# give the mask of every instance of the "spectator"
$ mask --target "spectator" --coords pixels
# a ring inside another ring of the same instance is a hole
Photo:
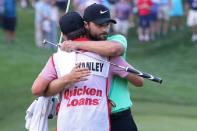
[[[144,42],[144,41],[147,42],[150,40],[150,17],[152,5],[152,0],[138,0],[137,3],[138,12],[139,20],[138,36],[139,41]]]
[[[110,11],[110,14],[113,19],[115,19],[115,4],[120,0],[108,0],[108,7]],[[115,32],[113,30],[113,26],[110,27],[110,32]]]
[[[83,16],[83,13],[86,7],[94,3],[98,3],[97,4],[101,3],[101,0],[85,0],[87,1],[81,0],[74,0],[73,3],[73,5],[77,12],[82,16]]]
[[[170,12],[171,20],[171,30],[174,31],[178,28],[177,27],[180,29],[183,29],[183,17],[184,13],[183,8],[183,1],[181,0],[172,0],[172,7]]]
[[[3,19],[4,9],[4,0],[0,0],[0,29],[2,26]]]
[[[61,16],[63,15],[66,10],[67,4],[68,1],[66,0],[56,0],[56,4],[60,12]]]
[[[103,5],[109,8],[110,5],[109,0],[100,0],[102,5]]]
[[[59,15],[58,8],[56,6],[56,0],[51,0],[51,16],[50,14],[51,18],[50,17],[51,21],[51,30],[50,35],[51,33],[50,38],[49,40],[54,43],[55,43],[59,42],[57,40],[57,31],[58,25]],[[55,51],[54,45],[53,47],[50,47],[54,50],[52,51]]]
[[[114,7],[115,9],[115,4],[120,0],[108,0],[109,4],[110,13],[113,19],[115,17],[114,14],[115,14],[114,10],[115,12]]]
[[[73,0],[72,3],[74,10],[81,14],[80,12],[82,12],[81,5],[83,4],[83,0]]]
[[[22,8],[26,8],[30,5],[30,1],[28,0],[20,0],[20,4]]]
[[[49,41],[50,37],[51,28],[50,24],[51,22],[50,18],[51,12],[51,8],[49,7],[51,7],[49,2],[51,1],[49,0],[42,0],[35,3],[35,38],[36,44],[38,47],[42,47],[42,43],[43,39],[48,39]]]
[[[17,18],[16,13],[16,1],[14,0],[5,0],[4,3],[3,23],[3,27],[5,34],[6,41],[10,43],[11,42],[12,44],[15,40],[15,31]]]
[[[35,7],[35,3],[36,3],[41,0],[31,0],[31,5],[34,9]]]
[[[160,0],[159,7],[159,12],[158,16],[159,20],[159,24],[160,28],[158,29],[161,31],[159,31],[161,35],[166,36],[168,32],[169,25],[170,15],[170,10],[172,5],[171,0]]]
[[[127,37],[128,35],[128,30],[131,26],[131,25],[133,22],[132,17],[133,19],[132,14],[133,16],[132,9],[131,5],[128,0],[120,0],[119,2],[115,4],[115,18],[117,22],[117,24],[114,24],[113,28],[115,33],[119,33],[122,34]]]
[[[194,42],[196,42],[197,40],[197,0],[188,0],[186,6],[186,7],[188,11],[187,21],[187,25],[191,28],[192,32],[192,36],[191,40]]]
[[[155,40],[156,37],[159,33],[159,25],[158,18],[159,4],[159,0],[152,0],[153,4],[151,9],[150,22],[151,26],[150,24],[150,38],[151,40]]]

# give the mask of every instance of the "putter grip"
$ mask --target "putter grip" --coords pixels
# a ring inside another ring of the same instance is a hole
[[[139,76],[147,79],[161,84],[162,83],[162,79],[158,77],[156,77],[150,74],[139,71],[135,69],[129,68],[127,66],[126,70],[127,72],[135,74]]]

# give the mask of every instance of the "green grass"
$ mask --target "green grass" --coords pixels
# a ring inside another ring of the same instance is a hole
[[[135,116],[134,117],[136,121],[139,128],[139,131],[192,131],[196,130],[197,115],[196,113],[197,107],[195,106],[186,106],[182,105],[168,104],[149,102],[144,102],[140,101],[135,103],[134,112]]]
[[[140,131],[194,131],[197,127],[197,116],[196,112],[197,108],[197,94],[196,96],[197,88],[196,89],[197,82],[196,80],[197,76],[196,69],[197,65],[196,56],[197,43],[190,42],[190,32],[186,27],[184,30],[176,33],[172,32],[165,38],[152,42],[144,44],[139,43],[134,29],[132,29],[129,36],[127,57],[129,62],[135,67],[140,70],[163,78],[163,84],[159,84],[146,80],[143,88],[135,88],[130,85],[130,89],[134,103],[133,112],[136,121]],[[26,109],[34,98],[31,94],[31,86],[34,80],[45,64],[52,52],[48,49],[38,49],[34,43],[34,15],[33,10],[26,10],[18,9],[18,16],[17,38],[14,44],[5,43],[3,33],[0,29],[0,100],[0,126],[2,131],[24,131],[25,120],[24,119]],[[55,126],[54,122],[52,122],[50,130],[54,130]]]
[[[138,43],[136,39],[133,39],[138,36],[135,36],[130,38],[128,51],[127,56],[128,54],[128,61],[134,65],[138,69],[143,71],[148,72],[156,76],[159,76],[163,78],[163,84],[161,85],[152,82],[146,81],[145,84],[145,89],[137,89],[133,91],[134,99],[139,100],[147,100],[172,103],[181,104],[186,104],[197,105],[195,92],[197,91],[196,84],[196,77],[197,79],[196,69],[197,63],[195,59],[197,46],[196,43],[190,42],[190,34],[187,28],[183,31],[170,33],[165,39],[160,39],[160,41],[152,42],[153,43],[142,44]]]
[[[4,35],[2,31],[0,33],[0,61],[1,59],[0,66],[1,64],[0,72],[1,76],[0,89],[0,100],[1,98],[0,105],[0,125],[3,131],[14,131],[12,130],[20,131],[24,130],[24,121],[25,111],[29,104],[34,99],[31,93],[31,86],[34,80],[40,71],[51,54],[50,50],[43,49],[39,49],[35,46],[34,41],[34,33],[33,28],[34,24],[33,15],[33,10],[19,10],[19,14],[18,21],[16,41],[14,44],[6,43],[4,39]],[[13,123],[11,127],[9,123]]]

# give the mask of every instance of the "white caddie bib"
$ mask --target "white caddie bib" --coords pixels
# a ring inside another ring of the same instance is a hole
[[[55,67],[58,77],[60,77],[64,75],[69,73],[75,65],[76,63],[76,53],[74,52],[69,52],[69,53],[64,51],[58,50],[58,52],[53,55],[53,56]]]
[[[68,89],[64,90],[61,94],[62,98],[58,115],[57,127],[57,131],[110,131],[109,114],[108,102],[107,97],[107,79],[109,71],[109,64],[110,63],[98,60],[99,59],[107,60],[107,59],[96,54],[88,52],[85,52],[81,54],[74,54],[76,55],[71,54],[64,57],[72,57],[73,66],[73,68],[76,63],[80,63],[80,67],[85,67],[91,69],[91,75],[89,76],[87,81],[78,82],[73,85]],[[57,52],[53,57],[56,70],[58,70],[58,78],[68,73],[64,69],[68,64],[67,58],[62,58]],[[73,69],[69,67],[68,69],[71,71]],[[73,59],[75,59],[75,62],[73,62]],[[62,62],[64,60],[67,62]]]

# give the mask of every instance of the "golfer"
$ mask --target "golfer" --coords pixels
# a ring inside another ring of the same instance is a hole
[[[90,40],[95,40],[93,41],[66,41],[62,44],[61,49],[66,51],[71,50],[81,49],[84,50],[97,53],[103,56],[119,56],[119,54],[122,58],[126,58],[127,42],[127,41],[124,36],[120,35],[109,35],[109,24],[115,24],[115,23],[110,17],[110,10],[106,7],[102,5],[98,4],[92,4],[85,9],[84,15],[83,17],[85,21],[85,27]],[[109,98],[116,104],[116,106],[112,108],[112,112],[110,116],[111,122],[111,127],[112,131],[137,131],[137,127],[131,113],[131,108],[133,104],[131,100],[131,98],[128,87],[128,83],[126,79],[123,79],[118,76],[114,76],[112,82],[109,94]]]

